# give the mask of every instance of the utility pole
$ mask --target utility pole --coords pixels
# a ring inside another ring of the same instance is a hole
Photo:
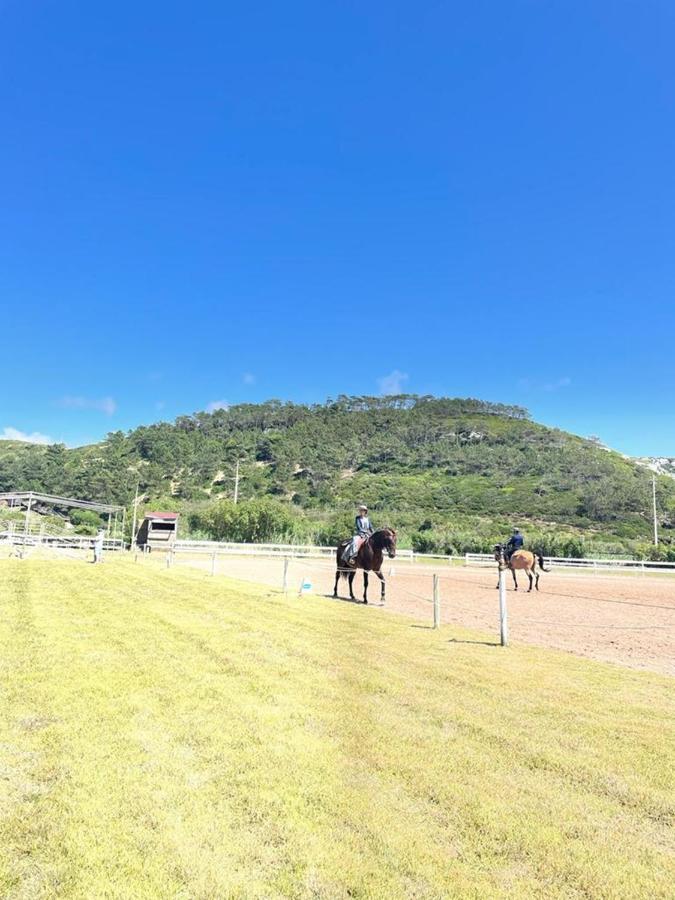
[[[131,547],[133,547],[135,542],[136,533],[137,511],[138,498],[139,484],[140,482],[138,480],[136,487],[135,496],[133,504],[133,515],[131,537]]]
[[[235,478],[234,495],[234,504],[236,505],[238,501],[239,478],[240,476],[240,461],[241,460],[237,459],[236,464]]]
[[[658,525],[657,514],[656,491],[656,478],[654,474],[652,481],[653,507],[653,516],[654,538],[654,545],[658,547]]]

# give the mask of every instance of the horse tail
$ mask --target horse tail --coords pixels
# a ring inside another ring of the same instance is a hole
[[[342,558],[343,553],[349,543],[349,540],[338,545],[336,553],[336,563],[337,571],[340,577],[346,579],[352,570],[351,568],[345,567]]]
[[[550,572],[550,569],[546,569],[544,566],[544,562],[542,553],[537,551],[536,556],[539,562],[540,569],[544,572],[546,573]]]

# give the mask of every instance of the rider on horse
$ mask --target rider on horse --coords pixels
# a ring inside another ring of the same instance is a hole
[[[348,565],[354,560],[363,541],[373,534],[375,530],[368,516],[368,507],[361,504],[358,508],[358,514],[355,519],[354,534],[350,544],[346,548],[343,559],[345,564]]]
[[[518,550],[523,549],[524,539],[518,528],[514,528],[513,533],[505,545],[504,550],[504,556],[506,564],[508,565],[513,554]]]

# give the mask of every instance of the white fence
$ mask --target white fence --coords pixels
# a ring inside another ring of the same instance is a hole
[[[187,553],[228,554],[246,556],[274,556],[294,558],[335,558],[336,547],[308,545],[274,544],[260,544],[227,542],[178,540],[173,547],[177,553]],[[563,568],[575,568],[589,570],[675,571],[675,563],[620,559],[599,559],[544,557],[545,564]],[[493,554],[466,553],[462,556],[456,556],[440,554],[425,554],[399,549],[396,555],[397,562],[413,563],[434,560],[470,566],[496,566]]]
[[[640,572],[653,571],[664,571],[675,572],[675,562],[653,561],[648,561],[629,559],[617,559],[599,558],[601,559],[544,557],[544,564],[565,568],[574,568],[587,570],[626,571],[636,571]],[[465,565],[470,566],[495,566],[494,556],[490,554],[467,553],[464,557]]]
[[[329,546],[285,544],[266,544],[187,540],[177,540],[173,546],[174,551],[180,553],[193,552],[191,553],[229,554],[243,556],[276,556],[292,558],[325,558],[334,559],[337,547]],[[396,555],[397,561],[414,562],[420,560],[441,560],[447,563],[463,561],[463,557],[441,554],[420,554],[408,549],[398,549]]]
[[[0,542],[11,546],[34,547],[47,547],[80,550],[88,550],[93,547],[94,537],[82,535],[48,534],[37,523],[27,528],[20,524],[13,528],[12,524],[0,527]],[[103,544],[104,550],[125,550],[125,542],[120,539],[105,538]]]

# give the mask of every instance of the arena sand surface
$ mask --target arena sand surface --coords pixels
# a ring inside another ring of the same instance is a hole
[[[510,641],[551,648],[633,668],[675,675],[675,577],[667,575],[569,573],[559,569],[540,576],[540,592],[515,591],[508,580],[508,609]],[[442,622],[460,625],[483,633],[486,644],[499,642],[499,613],[496,568],[414,566],[389,559],[382,569],[387,579],[386,604],[380,603],[380,586],[376,576],[370,576],[369,599],[374,614],[388,611],[408,615],[429,628],[432,621],[432,587],[434,570],[439,576]],[[291,559],[288,568],[288,594],[297,594],[303,577],[309,579],[317,601],[349,602],[347,581],[340,580],[340,601],[332,600],[335,569],[329,560]],[[279,558],[222,556],[218,556],[216,573],[281,589],[284,561]],[[211,559],[206,556],[177,554],[175,565],[211,569]],[[359,599],[362,595],[362,573],[357,574],[353,590]],[[518,581],[527,584],[522,574]]]

